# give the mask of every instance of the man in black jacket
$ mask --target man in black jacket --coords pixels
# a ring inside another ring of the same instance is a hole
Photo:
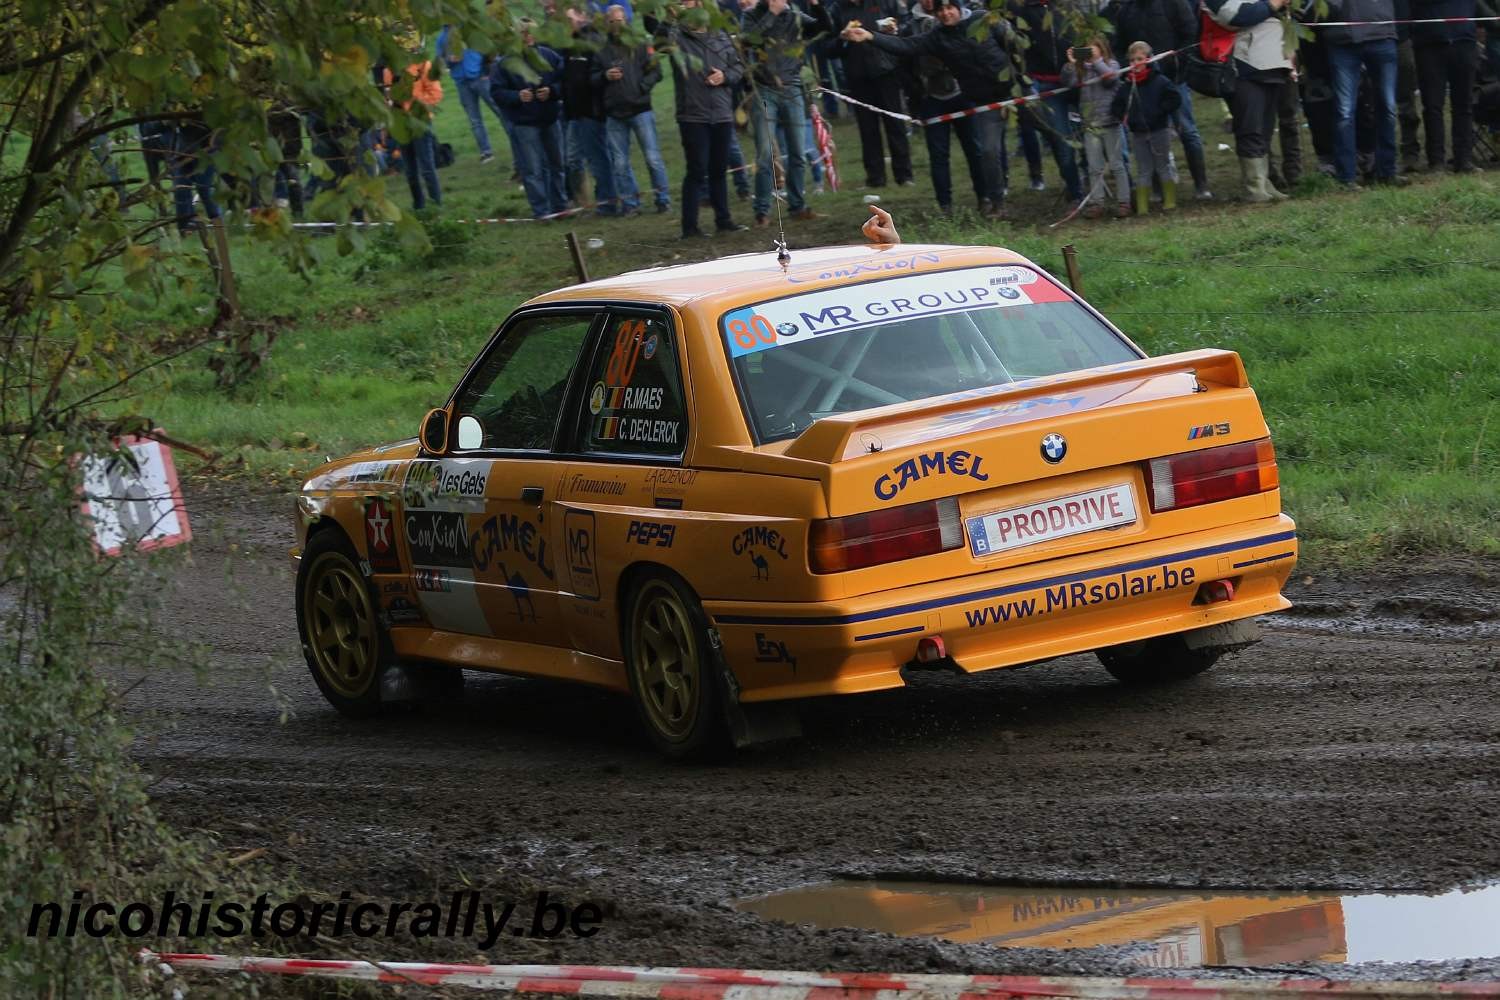
[[[851,97],[887,111],[900,112],[902,92],[898,56],[879,47],[850,45],[846,43],[837,51],[842,57]],[[892,172],[898,185],[914,184],[906,122],[855,105],[867,187],[883,187],[886,183],[885,154],[881,138],[882,128],[890,150]],[[833,26],[841,35],[845,28],[856,23],[866,31],[893,36],[906,18],[899,0],[836,0],[837,6],[832,10]]]
[[[630,154],[632,134],[640,145],[650,175],[656,209],[659,214],[670,210],[670,190],[651,103],[651,90],[663,78],[660,66],[648,42],[632,43],[627,36],[630,29],[625,7],[613,3],[606,11],[607,40],[598,52],[595,62],[594,85],[602,94],[607,139],[616,193],[627,213],[640,208],[640,192],[631,164]]]
[[[563,115],[565,132],[568,191],[571,198],[580,198],[585,164],[594,176],[595,213],[602,215],[617,215],[623,212],[615,190],[614,173],[606,138],[602,94],[594,87],[595,53],[601,40],[597,32],[592,29],[590,15],[580,8],[568,7],[565,12],[573,31],[574,47],[564,50],[563,87]]]
[[[899,56],[932,56],[941,61],[955,79],[964,98],[976,105],[998,102],[1013,96],[1016,81],[1005,36],[996,30],[984,31],[977,40],[971,31],[974,26],[968,13],[956,0],[934,0],[934,13],[939,23],[933,30],[908,37],[873,33],[862,27],[850,24],[841,35],[854,46],[864,43]],[[988,111],[971,116],[980,151],[986,204],[982,207],[990,218],[1000,218],[1005,194],[1002,164],[1005,119],[1000,111]]]
[[[1105,11],[1115,28],[1113,43],[1114,51],[1123,54],[1134,41],[1144,41],[1157,53],[1181,50],[1198,43],[1200,27],[1195,4],[1185,0],[1123,0]],[[1154,64],[1154,70],[1173,83],[1180,95],[1180,103],[1173,115],[1173,122],[1180,137],[1198,199],[1211,199],[1202,139],[1194,117],[1191,89],[1182,81],[1176,56],[1168,56]]]
[[[751,64],[752,95],[750,105],[756,148],[756,164],[753,206],[756,226],[768,225],[778,145],[785,164],[787,206],[794,218],[809,220],[817,217],[805,203],[804,186],[806,163],[804,144],[806,127],[805,98],[801,76],[805,43],[828,33],[830,22],[820,0],[811,0],[806,12],[786,0],[759,0],[743,19],[740,38]]]

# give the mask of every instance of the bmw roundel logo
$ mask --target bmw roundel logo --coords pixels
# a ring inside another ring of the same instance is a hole
[[[996,288],[997,293],[1002,297],[1011,300],[1020,299],[1020,293],[1018,289],[1003,285]]]
[[[790,322],[784,322],[776,327],[776,330],[779,335],[785,337],[790,337],[795,335],[799,332],[799,328],[797,324]]]
[[[1055,433],[1049,433],[1042,439],[1040,449],[1042,457],[1049,463],[1058,464],[1067,454],[1067,443],[1062,435]]]

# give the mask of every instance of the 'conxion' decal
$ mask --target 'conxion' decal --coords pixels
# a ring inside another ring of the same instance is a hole
[[[1030,581],[982,591],[852,614],[810,617],[725,615],[716,617],[716,623],[727,625],[776,625],[789,626],[846,625],[992,599],[1018,593],[1116,574],[1166,565],[1175,562],[1252,548],[1271,543],[1295,540],[1296,531],[1287,531],[1237,542],[1233,542],[1045,579]],[[860,636],[861,640],[877,636]]]

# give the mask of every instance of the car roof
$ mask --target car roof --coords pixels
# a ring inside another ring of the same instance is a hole
[[[741,254],[698,263],[652,267],[558,289],[533,298],[526,305],[592,300],[633,301],[643,300],[679,306],[722,304],[727,306],[857,281],[978,264],[1029,264],[1016,253],[999,247],[914,244],[882,245],[856,245],[790,250],[790,263],[783,269],[773,252]]]

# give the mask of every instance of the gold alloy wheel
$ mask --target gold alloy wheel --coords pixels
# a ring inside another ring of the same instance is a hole
[[[378,641],[372,604],[367,590],[354,567],[347,558],[335,551],[321,556],[309,572],[304,591],[304,611],[308,641],[319,673],[334,691],[347,698],[358,698],[366,692],[374,676],[378,657]]]
[[[701,675],[701,663],[688,613],[675,590],[664,582],[654,580],[646,584],[636,602],[636,620],[631,661],[639,694],[652,726],[665,738],[676,741],[684,739],[691,733],[697,718]]]

